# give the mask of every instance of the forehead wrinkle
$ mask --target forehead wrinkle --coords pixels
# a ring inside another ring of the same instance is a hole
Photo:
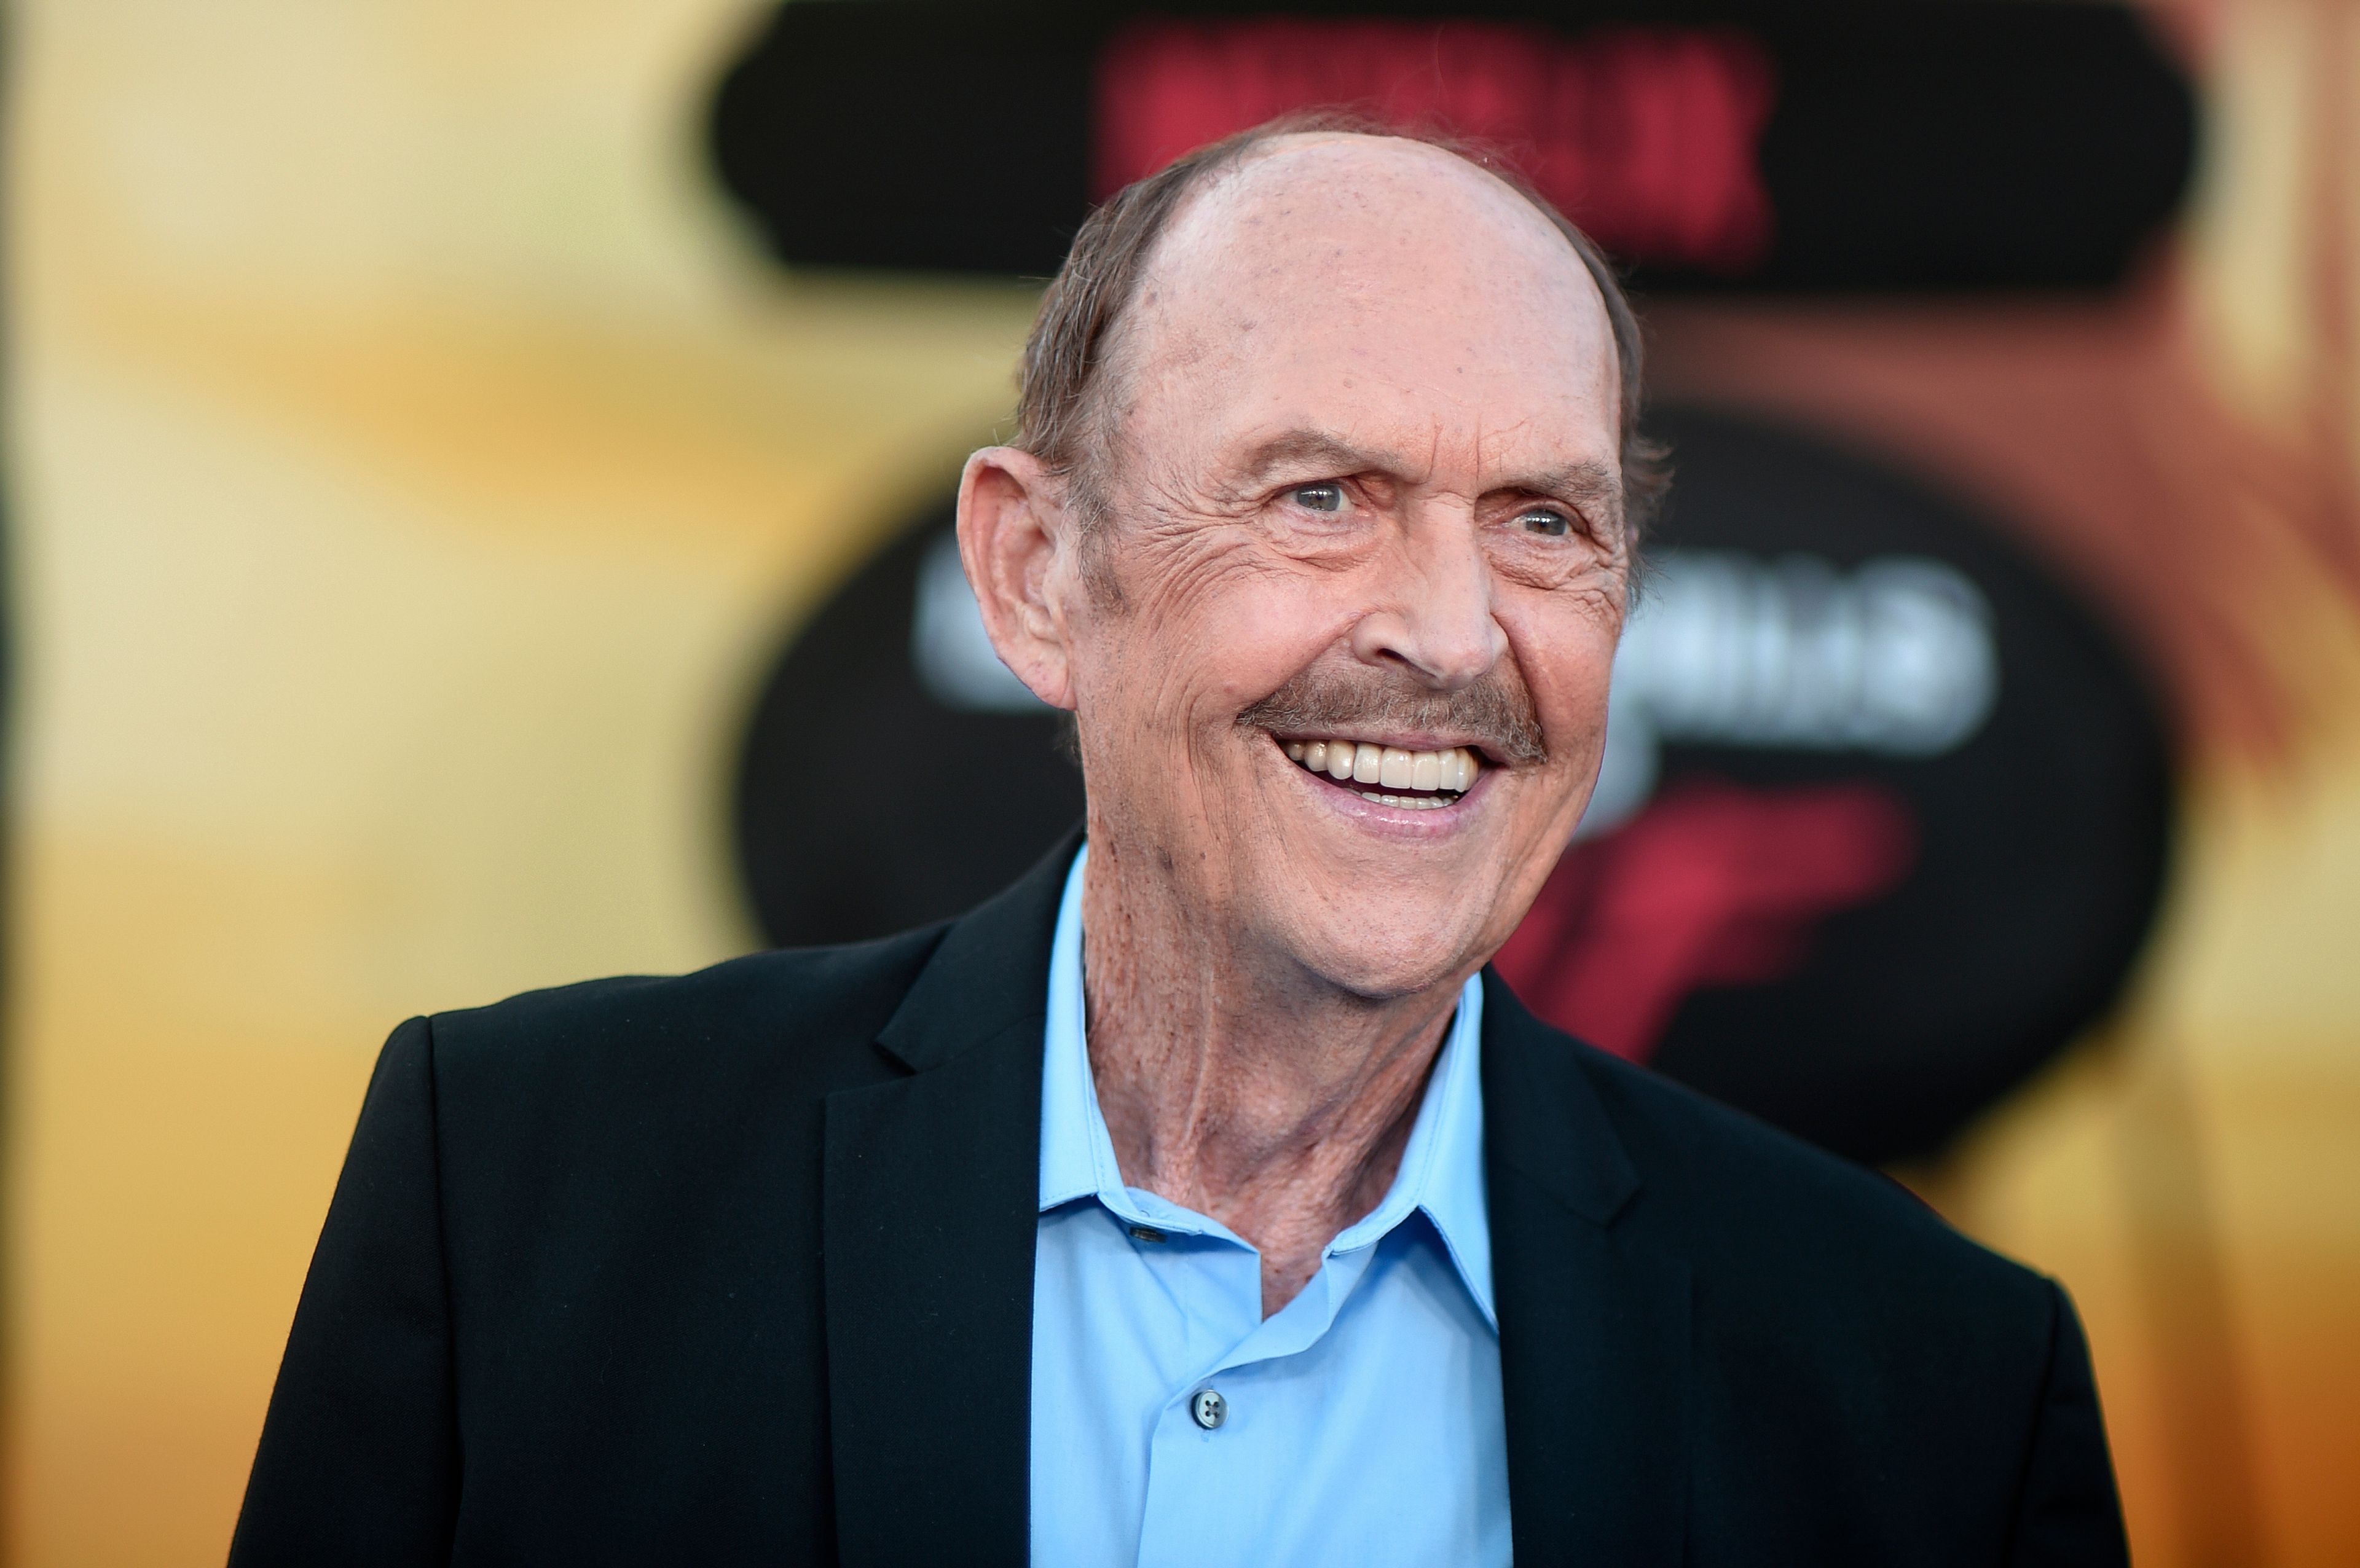
[[[1414,483],[1425,482],[1444,466],[1443,450],[1448,439],[1437,424],[1429,427],[1428,452],[1423,465],[1382,442],[1372,444],[1317,425],[1300,427],[1253,441],[1233,463],[1234,472],[1245,483],[1260,480],[1284,467],[1317,466],[1336,476],[1372,472]],[[1483,494],[1510,490],[1579,496],[1619,491],[1620,478],[1612,465],[1595,458],[1585,458],[1514,471],[1481,482]],[[1492,464],[1483,451],[1490,442],[1479,422],[1471,445],[1478,475]],[[1489,435],[1501,440],[1534,422],[1529,417]]]
[[[1428,456],[1423,466],[1382,443],[1371,444],[1328,429],[1309,425],[1254,441],[1228,468],[1228,477],[1217,489],[1246,493],[1288,468],[1325,478],[1376,474],[1417,488],[1432,484],[1445,466],[1442,452],[1445,439],[1437,427],[1430,434]],[[1474,445],[1475,482],[1465,487],[1470,496],[1523,494],[1564,500],[1586,510],[1603,508],[1619,515],[1622,496],[1619,470],[1608,462],[1590,457],[1529,466],[1503,458],[1494,466],[1479,439]],[[1520,419],[1510,431],[1530,423]]]
[[[1599,456],[1585,456],[1549,462],[1544,452],[1542,461],[1494,455],[1535,422],[1535,416],[1526,416],[1490,432],[1480,428],[1480,418],[1476,437],[1476,465],[1479,471],[1498,470],[1497,476],[1486,481],[1486,493],[1514,491],[1576,500],[1621,499],[1622,483],[1619,463]],[[1487,436],[1493,452],[1484,452]]]
[[[1250,448],[1236,465],[1240,477],[1249,483],[1268,477],[1276,470],[1299,464],[1321,466],[1336,475],[1379,472],[1396,477],[1407,477],[1408,466],[1397,454],[1366,446],[1333,431],[1314,428],[1294,430],[1261,441]]]

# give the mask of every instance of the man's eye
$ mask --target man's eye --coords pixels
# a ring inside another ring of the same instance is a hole
[[[1329,482],[1295,486],[1289,493],[1290,500],[1306,510],[1327,515],[1338,515],[1347,509],[1347,496],[1340,484]]]
[[[1516,520],[1519,527],[1528,533],[1549,538],[1562,537],[1572,531],[1571,520],[1562,513],[1549,508],[1534,508],[1519,515]]]

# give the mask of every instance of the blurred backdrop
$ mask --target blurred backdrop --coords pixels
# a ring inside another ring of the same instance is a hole
[[[5,1552],[19,1564],[184,1564],[224,1552],[285,1333],[377,1043],[400,1018],[610,972],[682,970],[767,942],[850,938],[954,911],[1023,867],[1079,809],[1053,721],[991,661],[943,535],[957,463],[1006,425],[1014,358],[1043,276],[1091,198],[1196,142],[1300,103],[1338,101],[1485,137],[1613,248],[1638,287],[1679,481],[1622,659],[1601,799],[1501,967],[1536,1008],[1613,1049],[1902,1178],[1969,1233],[2063,1279],[2087,1319],[2139,1559],[2163,1564],[2360,1563],[2360,16],[2339,0],[1661,6],[1368,4],[1099,5],[850,0],[356,5],[16,0],[6,25],[5,765]],[[953,801],[911,757],[967,757],[975,789]]]

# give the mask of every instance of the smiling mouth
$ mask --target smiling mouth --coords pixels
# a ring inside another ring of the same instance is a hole
[[[1281,740],[1285,756],[1307,770],[1321,775],[1373,803],[1413,810],[1435,810],[1453,804],[1471,788],[1484,767],[1473,748],[1465,747],[1419,751],[1340,740]]]

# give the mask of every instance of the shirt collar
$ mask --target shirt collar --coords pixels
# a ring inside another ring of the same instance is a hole
[[[1482,1147],[1483,1113],[1480,1071],[1482,993],[1479,975],[1465,983],[1391,1191],[1376,1209],[1337,1236],[1326,1250],[1331,1255],[1372,1246],[1417,1210],[1429,1219],[1478,1307],[1496,1328]],[[1082,952],[1082,893],[1088,846],[1085,843],[1068,872],[1054,931],[1049,969],[1043,1073],[1039,1205],[1042,1211],[1092,1196],[1126,1222],[1238,1239],[1217,1222],[1123,1184],[1101,1110],[1087,1057]]]

